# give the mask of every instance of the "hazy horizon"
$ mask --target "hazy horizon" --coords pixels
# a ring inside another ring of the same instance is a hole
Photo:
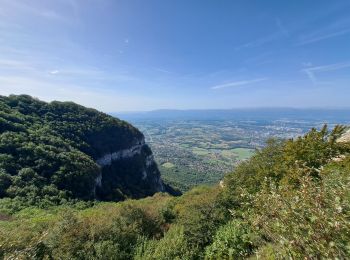
[[[105,113],[144,113],[160,111],[178,111],[182,112],[191,111],[220,111],[241,110],[260,110],[258,109],[267,110],[300,110],[321,110],[319,111],[326,110],[333,110],[337,111],[342,110],[350,110],[350,106],[346,107],[292,107],[271,107],[265,106],[267,107],[243,107],[221,108],[189,108],[191,109],[182,108],[176,109],[178,108],[161,108],[149,110],[133,110],[109,111],[105,111]]]

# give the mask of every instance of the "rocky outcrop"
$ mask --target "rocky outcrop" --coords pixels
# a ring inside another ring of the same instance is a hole
[[[152,152],[142,137],[141,139],[135,140],[133,141],[131,146],[127,148],[113,151],[105,154],[98,158],[96,162],[101,168],[101,174],[96,179],[95,193],[98,198],[106,200],[118,200],[127,197],[137,198],[152,195],[157,192],[163,192],[167,190],[160,176],[160,173],[154,160]]]
[[[338,142],[347,143],[345,142],[350,142],[350,129],[349,129],[336,141]]]
[[[141,153],[142,146],[146,144],[143,143],[142,144],[138,144],[131,147],[127,149],[124,149],[110,153],[104,155],[96,161],[98,165],[99,165],[102,167],[106,166],[111,165],[113,161],[120,160],[121,160],[134,157],[136,155]]]

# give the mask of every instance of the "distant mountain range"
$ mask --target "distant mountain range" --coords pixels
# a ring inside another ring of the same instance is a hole
[[[125,120],[135,120],[152,119],[161,120],[165,119],[174,120],[284,120],[282,119],[291,120],[303,120],[322,121],[340,123],[350,122],[350,108],[334,109],[329,109],[313,108],[307,109],[285,108],[246,108],[242,109],[220,109],[198,110],[175,110],[167,109],[144,112],[129,112],[111,113],[112,115]]]

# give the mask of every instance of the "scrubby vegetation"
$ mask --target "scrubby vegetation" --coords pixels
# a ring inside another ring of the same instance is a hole
[[[330,132],[326,126],[320,130],[313,129],[305,136],[292,140],[270,140],[265,148],[259,151],[249,160],[240,164],[233,173],[227,175],[220,186],[208,187],[197,187],[179,197],[158,193],[152,197],[139,200],[128,200],[124,202],[97,202],[77,200],[64,203],[58,206],[37,204],[34,199],[29,207],[15,207],[16,203],[10,198],[0,199],[0,258],[11,259],[218,259],[237,259],[255,257],[263,259],[345,259],[350,257],[350,143],[336,141],[344,131],[344,127],[337,126]],[[33,183],[28,187],[37,188],[37,197],[45,196],[44,191],[49,188],[36,185],[42,181],[41,176],[31,169],[20,169],[20,174],[13,176],[8,174],[8,167],[0,175],[0,192],[8,194],[25,183]],[[23,193],[31,194],[31,188],[26,188]]]

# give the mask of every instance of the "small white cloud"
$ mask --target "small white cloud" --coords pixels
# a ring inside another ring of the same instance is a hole
[[[230,87],[233,87],[245,85],[256,83],[268,80],[268,78],[258,78],[260,79],[247,80],[241,81],[237,81],[224,84],[218,85],[211,87],[211,89],[218,89]]]
[[[125,38],[127,39],[124,39],[124,43],[127,44],[129,43],[129,39]]]
[[[59,73],[59,71],[57,70],[53,70],[49,72],[49,73],[54,75]]]
[[[165,73],[172,73],[170,71],[160,68],[154,68],[154,70]]]

